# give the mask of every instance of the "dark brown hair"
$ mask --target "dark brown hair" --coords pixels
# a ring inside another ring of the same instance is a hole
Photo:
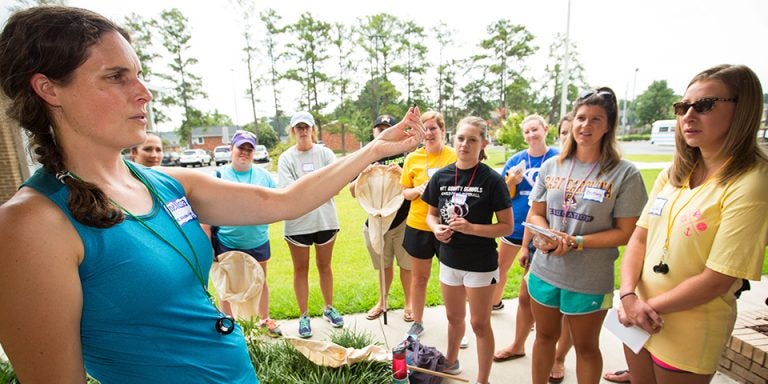
[[[607,87],[600,87],[586,92],[584,92],[576,101],[573,109],[570,114],[575,118],[580,107],[587,105],[593,105],[600,106],[606,112],[607,118],[607,131],[601,139],[600,148],[600,168],[601,172],[607,172],[617,165],[621,159],[616,138],[616,131],[618,119],[618,106],[615,94],[611,88]],[[560,162],[576,153],[577,145],[574,136],[570,134],[559,157]]]
[[[84,9],[61,6],[39,6],[20,11],[10,17],[0,35],[0,85],[11,101],[7,114],[25,129],[30,140],[30,146],[36,158],[47,172],[55,175],[66,172],[65,157],[56,143],[55,136],[56,127],[47,104],[32,88],[30,81],[34,75],[40,73],[59,84],[66,85],[71,82],[74,71],[88,59],[91,47],[98,42],[105,33],[118,32],[129,41],[128,34],[118,26],[99,14]],[[58,179],[70,189],[68,206],[74,218],[85,225],[104,228],[120,223],[124,218],[122,211],[112,204],[106,195],[97,186],[74,177],[62,177]]]

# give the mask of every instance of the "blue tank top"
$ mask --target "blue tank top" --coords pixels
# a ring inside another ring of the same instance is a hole
[[[176,251],[137,221],[127,216],[123,222],[109,228],[97,228],[84,225],[74,220],[67,206],[69,190],[52,175],[41,168],[23,184],[47,196],[63,210],[82,239],[85,254],[79,270],[83,294],[83,306],[80,330],[83,356],[87,372],[102,383],[259,383],[250,360],[242,331],[238,326],[231,335],[221,335],[213,328],[219,315],[203,290],[199,281],[188,264]],[[176,180],[158,171],[130,164],[131,168],[154,186],[162,200],[169,205],[197,253],[203,279],[207,282],[212,259],[211,246],[194,213],[187,204],[183,188]],[[187,242],[158,200],[154,196],[152,211],[139,217],[183,252],[195,264],[194,258]]]

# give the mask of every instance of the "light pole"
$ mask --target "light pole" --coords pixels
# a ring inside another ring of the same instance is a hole
[[[636,98],[636,86],[637,74],[639,70],[639,68],[635,68],[634,75],[632,93],[632,100],[631,105],[634,106],[634,102]]]
[[[566,115],[567,101],[568,80],[569,76],[568,74],[569,54],[569,38],[570,22],[571,4],[570,0],[568,0],[568,6],[567,19],[565,41],[565,54],[563,62],[563,68],[562,72],[563,78],[561,84],[562,88],[561,89],[560,114],[559,118],[561,119]]]

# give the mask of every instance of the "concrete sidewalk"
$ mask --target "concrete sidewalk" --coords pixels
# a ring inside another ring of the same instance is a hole
[[[365,331],[370,333],[387,347],[391,348],[403,339],[411,323],[406,323],[402,320],[403,310],[397,309],[388,312],[388,324],[384,325],[383,316],[376,320],[366,320],[365,313],[345,315],[345,326],[358,332]],[[531,354],[534,335],[532,332],[526,344],[527,357],[501,363],[493,363],[490,381],[495,384],[516,383],[531,383]],[[447,322],[443,306],[426,308],[424,318],[425,332],[420,339],[427,345],[434,346],[445,353],[447,341]],[[504,300],[505,308],[492,314],[492,321],[497,349],[510,344],[514,338],[515,318],[517,299]],[[617,370],[626,368],[621,342],[607,330],[603,329],[601,333],[600,345],[603,356],[603,371]],[[752,289],[744,293],[739,301],[739,312],[753,311],[765,308],[765,300],[768,295],[768,279],[764,276],[761,282],[752,282]],[[474,336],[467,320],[467,337],[470,342],[469,348],[460,350],[459,357],[463,370],[461,377],[468,379],[473,383],[476,377],[477,356]],[[327,321],[317,317],[312,319],[313,340],[327,340],[333,329]],[[566,360],[565,383],[577,383],[575,372],[575,354],[572,349]],[[286,335],[297,336],[298,318],[281,322],[281,328]],[[715,384],[728,384],[737,382],[718,372],[711,382]],[[618,302],[618,291],[614,298]],[[446,380],[446,383],[459,382]]]

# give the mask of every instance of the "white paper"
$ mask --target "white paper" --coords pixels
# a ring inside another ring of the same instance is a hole
[[[610,331],[618,338],[629,348],[636,354],[641,350],[650,336],[650,334],[638,326],[634,326],[626,327],[619,322],[618,313],[615,309],[611,308],[608,312],[604,322],[604,327]]]

